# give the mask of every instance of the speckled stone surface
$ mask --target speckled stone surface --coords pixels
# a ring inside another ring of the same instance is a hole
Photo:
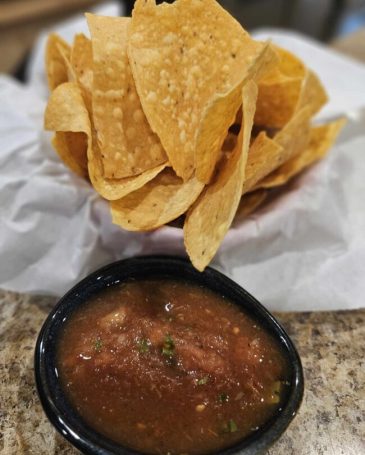
[[[303,403],[297,416],[286,432],[269,451],[268,455],[365,455],[365,309],[356,311],[305,313],[286,313],[277,315],[297,345],[304,367],[306,386]],[[24,454],[28,455],[75,454],[79,453],[54,431],[44,415],[36,393],[33,375],[33,352],[37,334],[46,316],[54,303],[54,298],[32,297],[8,292],[0,291],[0,387],[1,391],[0,414],[0,455]]]

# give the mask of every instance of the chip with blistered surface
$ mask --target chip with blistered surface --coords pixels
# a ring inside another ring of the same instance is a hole
[[[262,50],[263,44],[253,41],[239,23],[214,0],[178,0],[171,4],[164,3],[157,6],[154,0],[137,0],[133,12],[129,35],[128,51],[133,74],[144,111],[152,128],[158,135],[165,149],[171,164],[178,176],[187,179],[193,174],[195,156],[203,115],[209,104],[218,94],[228,93],[243,80],[256,57]],[[212,129],[210,141],[216,148],[211,152],[217,154],[226,134]],[[239,106],[233,108],[233,118]],[[227,129],[233,119],[227,119]],[[209,178],[198,177],[206,183]],[[203,142],[199,147],[204,148]]]
[[[138,175],[167,161],[166,155],[157,136],[153,133],[147,121],[143,111],[136,91],[127,56],[127,29],[131,19],[120,17],[107,17],[88,14],[86,16],[91,34],[93,57],[93,81],[92,102],[93,120],[101,153],[104,178],[122,178]]]
[[[76,80],[82,91],[86,106],[90,114],[92,113],[92,109],[91,105],[92,101],[93,77],[93,57],[91,40],[83,34],[77,34],[74,38],[73,44],[71,49],[70,62],[75,75]]]
[[[310,135],[309,144],[302,153],[298,154],[273,171],[265,178],[257,183],[256,188],[270,188],[283,185],[306,168],[315,162],[321,159],[326,155],[330,148],[334,143],[338,135],[346,123],[344,119],[340,119],[323,125],[312,127],[310,131]]]
[[[242,89],[243,114],[242,119],[242,125],[235,148],[229,155],[224,157],[214,181],[207,186],[199,198],[188,211],[184,225],[184,240],[186,249],[193,264],[199,271],[203,271],[213,258],[233,220],[241,199],[241,190],[244,182],[247,157],[256,103],[257,89],[255,82],[249,81]]]
[[[53,141],[53,145],[61,158],[69,168],[82,177],[87,177],[87,159],[88,149],[90,145],[91,131],[91,127],[89,115],[84,103],[81,90],[75,82],[66,82],[56,87],[49,99],[45,113],[45,129],[56,132]]]
[[[177,177],[174,171],[170,168],[166,168],[140,189],[117,201],[111,202],[111,211],[113,222],[128,230],[135,231],[147,231],[155,229],[175,219],[187,211],[197,198],[205,186],[194,177],[184,182],[181,178]]]
[[[72,79],[72,75],[70,72],[71,67],[69,62],[70,58],[70,46],[58,35],[53,33],[49,35],[46,43],[45,62],[46,72],[49,89],[52,91],[59,85]]]

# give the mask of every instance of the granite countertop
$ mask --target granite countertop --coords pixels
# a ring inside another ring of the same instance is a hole
[[[362,455],[365,451],[365,309],[349,311],[302,313],[280,313],[276,315],[294,340],[302,359],[306,383],[303,402],[298,414],[287,431],[269,451],[267,455]],[[44,319],[55,302],[54,298],[30,296],[0,291],[0,382],[1,394],[0,417],[0,455],[12,455],[75,454],[80,453],[52,429],[43,412],[35,390],[33,371],[33,354],[36,337]]]

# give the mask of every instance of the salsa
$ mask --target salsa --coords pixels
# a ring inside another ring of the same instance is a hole
[[[142,452],[154,454],[199,454],[211,452],[231,445],[259,428],[273,416],[281,406],[288,383],[288,366],[281,348],[269,334],[237,306],[221,296],[203,287],[189,283],[167,279],[130,282],[113,286],[78,308],[64,324],[59,342],[57,358],[58,374],[69,401],[87,424],[101,434],[120,444]]]

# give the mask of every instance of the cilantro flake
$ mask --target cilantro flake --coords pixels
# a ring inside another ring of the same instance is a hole
[[[151,343],[150,340],[143,338],[144,339],[140,339],[137,341],[137,345],[139,353],[143,354],[147,354],[149,352]]]
[[[94,349],[96,352],[100,352],[102,348],[103,344],[102,340],[99,337],[95,340],[94,345]]]
[[[218,400],[221,404],[222,403],[228,402],[229,398],[229,396],[225,393],[224,392],[218,395]]]
[[[175,343],[169,333],[165,337],[162,349],[162,354],[167,357],[171,358],[174,354],[175,347]]]
[[[237,425],[233,419],[230,419],[223,427],[223,431],[226,433],[234,433],[238,431],[238,429]]]

